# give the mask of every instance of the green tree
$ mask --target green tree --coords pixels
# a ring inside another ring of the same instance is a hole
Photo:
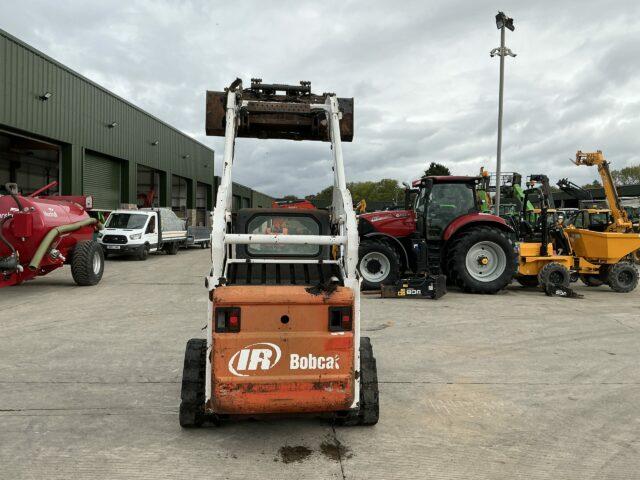
[[[600,188],[601,186],[600,182],[598,180],[594,180],[593,182],[583,185],[582,188],[589,189]]]
[[[425,173],[426,176],[444,176],[451,175],[450,171],[445,165],[434,162],[431,162]]]
[[[611,173],[613,179],[616,185],[629,185],[640,184],[640,165],[635,165],[637,166],[632,166],[623,168],[619,170],[613,170]]]
[[[404,189],[398,183],[398,181],[391,179],[383,179],[379,181],[350,182],[346,184],[351,194],[355,205],[357,203],[364,198],[367,202],[380,202],[393,203],[402,201],[404,193]],[[305,197],[316,205],[323,207],[330,204],[332,200],[332,185],[324,189],[315,195]]]

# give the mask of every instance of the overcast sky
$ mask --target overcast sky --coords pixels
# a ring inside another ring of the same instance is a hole
[[[636,1],[430,1],[219,1],[24,1],[3,3],[0,27],[215,149],[218,169],[222,155],[222,139],[204,135],[205,90],[220,90],[238,76],[248,84],[251,77],[261,77],[265,82],[292,83],[309,79],[315,92],[331,91],[355,99],[355,138],[344,150],[348,180],[415,179],[431,160],[446,164],[455,174],[477,174],[480,166],[495,169],[499,59],[489,57],[489,51],[500,43],[493,15],[501,8],[515,19],[516,31],[507,33],[507,45],[519,56],[507,60],[506,71],[503,170],[547,174],[554,180],[566,176],[583,185],[597,177],[595,169],[574,166],[567,160],[578,150],[602,149],[615,168],[640,163],[640,9]],[[321,143],[239,139],[234,180],[273,195],[316,193],[331,182],[328,145]]]

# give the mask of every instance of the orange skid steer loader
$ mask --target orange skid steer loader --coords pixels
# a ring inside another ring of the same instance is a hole
[[[353,99],[338,99],[334,94],[313,95],[308,81],[299,86],[262,84],[261,80],[253,80],[250,88],[243,89],[241,81],[237,80],[223,92],[207,92],[207,135],[225,135],[223,174],[213,215],[211,271],[205,281],[209,294],[209,304],[206,339],[193,339],[188,342],[185,355],[179,420],[183,427],[199,426],[208,420],[215,424],[226,418],[278,414],[301,414],[328,415],[347,425],[377,424],[379,412],[376,363],[369,338],[360,337],[360,279],[357,272],[358,250],[358,231],[351,197],[346,187],[340,139],[352,140],[353,131]],[[330,210],[300,209],[244,209],[232,215],[232,171],[236,137],[271,138],[330,141],[333,159],[334,185],[333,202]]]

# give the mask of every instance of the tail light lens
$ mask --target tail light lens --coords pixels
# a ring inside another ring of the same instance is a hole
[[[351,331],[353,327],[352,312],[352,307],[329,307],[329,331],[337,332],[342,331]]]
[[[221,307],[215,309],[215,331],[218,333],[236,333],[240,331],[241,311],[239,307]]]

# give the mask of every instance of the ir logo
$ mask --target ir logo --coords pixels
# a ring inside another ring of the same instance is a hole
[[[281,351],[279,346],[271,343],[256,343],[247,346],[235,353],[230,359],[228,365],[229,371],[236,376],[249,376],[249,373],[241,373],[248,372],[259,370],[268,370],[274,367],[281,359]]]

